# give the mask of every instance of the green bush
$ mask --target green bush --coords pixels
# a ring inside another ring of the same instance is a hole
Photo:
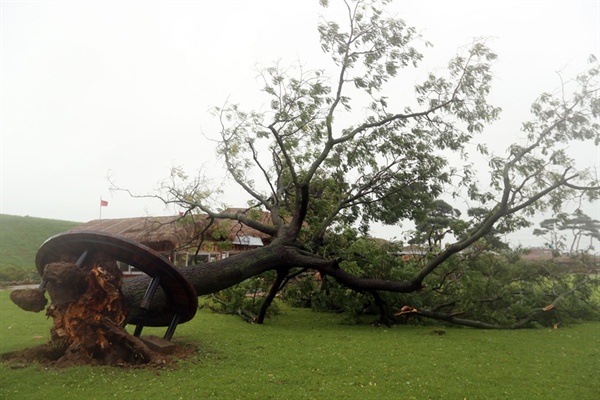
[[[453,314],[465,319],[503,326],[512,325],[533,315],[529,327],[537,324],[548,326],[600,319],[600,300],[598,279],[582,273],[574,274],[567,267],[552,262],[534,263],[521,260],[518,254],[500,254],[489,252],[468,252],[453,256],[426,279],[424,289],[415,293],[403,294],[383,292],[379,293],[360,293],[350,290],[325,276],[319,283],[312,274],[305,274],[288,283],[281,298],[293,307],[309,306],[316,310],[341,313],[346,323],[357,323],[378,317],[380,322],[409,323],[432,323],[415,314],[406,314],[395,318],[393,314],[405,306],[436,312],[445,315]],[[429,261],[427,256],[403,259],[395,255],[398,249],[392,244],[381,244],[373,240],[363,239],[356,241],[344,251],[343,266],[345,270],[361,277],[401,280],[409,279]]]
[[[257,315],[264,301],[264,297],[268,291],[274,279],[274,273],[267,273],[260,276],[249,279],[237,285],[230,287],[210,296],[211,301],[205,304],[215,312],[229,314],[238,314],[242,313],[248,316],[248,314]],[[279,310],[276,302],[273,302],[269,308],[266,315],[268,317],[279,314]]]

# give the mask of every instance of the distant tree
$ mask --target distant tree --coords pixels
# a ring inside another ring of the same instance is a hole
[[[536,228],[533,230],[533,234],[544,238],[547,240],[546,245],[554,251],[558,253],[563,249],[565,245],[564,240],[566,240],[565,236],[560,234],[559,231],[560,231],[559,226],[561,219],[559,218],[549,218],[551,219],[546,219],[540,222],[540,228]]]
[[[547,219],[540,222],[540,227],[533,230],[533,235],[545,237],[550,241],[546,244],[551,248],[557,251],[567,251],[571,254],[581,251],[581,239],[585,236],[589,237],[590,241],[588,246],[585,251],[593,249],[593,239],[600,240],[600,221],[593,219],[587,215],[582,210],[578,209],[573,214],[559,213],[556,218]],[[558,232],[570,231],[572,239],[569,248],[566,247],[566,242],[567,236]]]
[[[482,238],[484,243],[483,248],[489,250],[493,250],[500,251],[509,249],[509,244],[502,240],[501,236],[512,232],[520,228],[530,226],[531,223],[525,218],[520,216],[512,215],[506,218],[500,223],[496,224],[494,228]],[[491,210],[483,207],[476,207],[468,209],[467,214],[470,218],[468,225],[471,229],[485,219],[490,214]],[[465,228],[461,232],[462,235],[468,234],[469,229]]]
[[[430,249],[437,248],[441,248],[443,239],[449,234],[455,233],[461,229],[460,211],[454,208],[449,204],[442,200],[437,199],[433,201],[426,211],[416,218],[415,236],[408,242],[414,244],[426,244]]]

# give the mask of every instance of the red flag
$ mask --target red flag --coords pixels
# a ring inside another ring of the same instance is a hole
[[[105,207],[108,206],[108,201],[103,200],[101,199],[100,205],[101,207]]]

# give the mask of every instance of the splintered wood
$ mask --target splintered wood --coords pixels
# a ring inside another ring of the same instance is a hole
[[[86,272],[74,264],[64,263],[54,263],[47,265],[44,271],[44,279],[48,280],[47,290],[53,303],[48,307],[47,314],[53,318],[54,324],[51,333],[51,340],[65,348],[65,353],[59,362],[114,364],[124,363],[129,364],[141,364],[151,362],[156,357],[142,341],[128,333],[123,326],[127,312],[120,289],[121,279],[120,270],[106,262],[102,264],[95,264]]]

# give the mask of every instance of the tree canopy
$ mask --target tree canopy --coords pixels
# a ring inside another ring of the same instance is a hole
[[[276,293],[290,271],[313,269],[356,291],[374,293],[381,291],[404,293],[426,290],[427,283],[451,257],[494,234],[509,232],[525,224],[525,217],[544,209],[559,213],[567,199],[597,200],[600,187],[593,169],[579,169],[568,149],[574,141],[596,146],[600,143],[598,87],[599,64],[594,56],[589,57],[589,68],[570,80],[562,80],[558,90],[541,94],[531,106],[531,120],[522,123],[522,141],[511,145],[503,157],[479,144],[476,152],[488,160],[489,182],[479,182],[470,159],[473,155],[468,145],[501,115],[501,109],[488,102],[494,76],[493,67],[497,57],[485,39],[475,40],[449,60],[445,69],[429,73],[424,81],[414,85],[414,97],[402,103],[395,92],[404,72],[421,66],[423,48],[429,45],[413,27],[384,11],[388,1],[344,0],[345,21],[322,19],[318,26],[321,49],[329,56],[330,64],[319,69],[310,69],[300,64],[285,66],[280,62],[259,72],[263,95],[269,99],[264,107],[247,110],[231,101],[213,111],[220,124],[216,149],[229,176],[250,199],[245,211],[228,212],[214,205],[215,194],[203,176],[191,177],[176,169],[157,197],[185,208],[186,214],[205,213],[211,219],[236,220],[275,238],[268,247],[225,262],[230,266],[237,265],[238,277],[210,288],[214,291],[268,270],[278,271],[271,294]],[[340,245],[345,232],[354,231],[367,236],[373,223],[394,224],[413,220],[438,250],[409,275],[400,278],[359,276],[343,268],[342,250],[332,251],[332,245]],[[472,205],[467,220],[458,221],[459,213],[446,202],[458,197]],[[252,209],[269,211],[272,223],[266,224],[253,217]],[[453,242],[442,245],[445,229],[454,223]],[[457,165],[449,155],[464,161]],[[327,9],[329,1],[320,2]]]

